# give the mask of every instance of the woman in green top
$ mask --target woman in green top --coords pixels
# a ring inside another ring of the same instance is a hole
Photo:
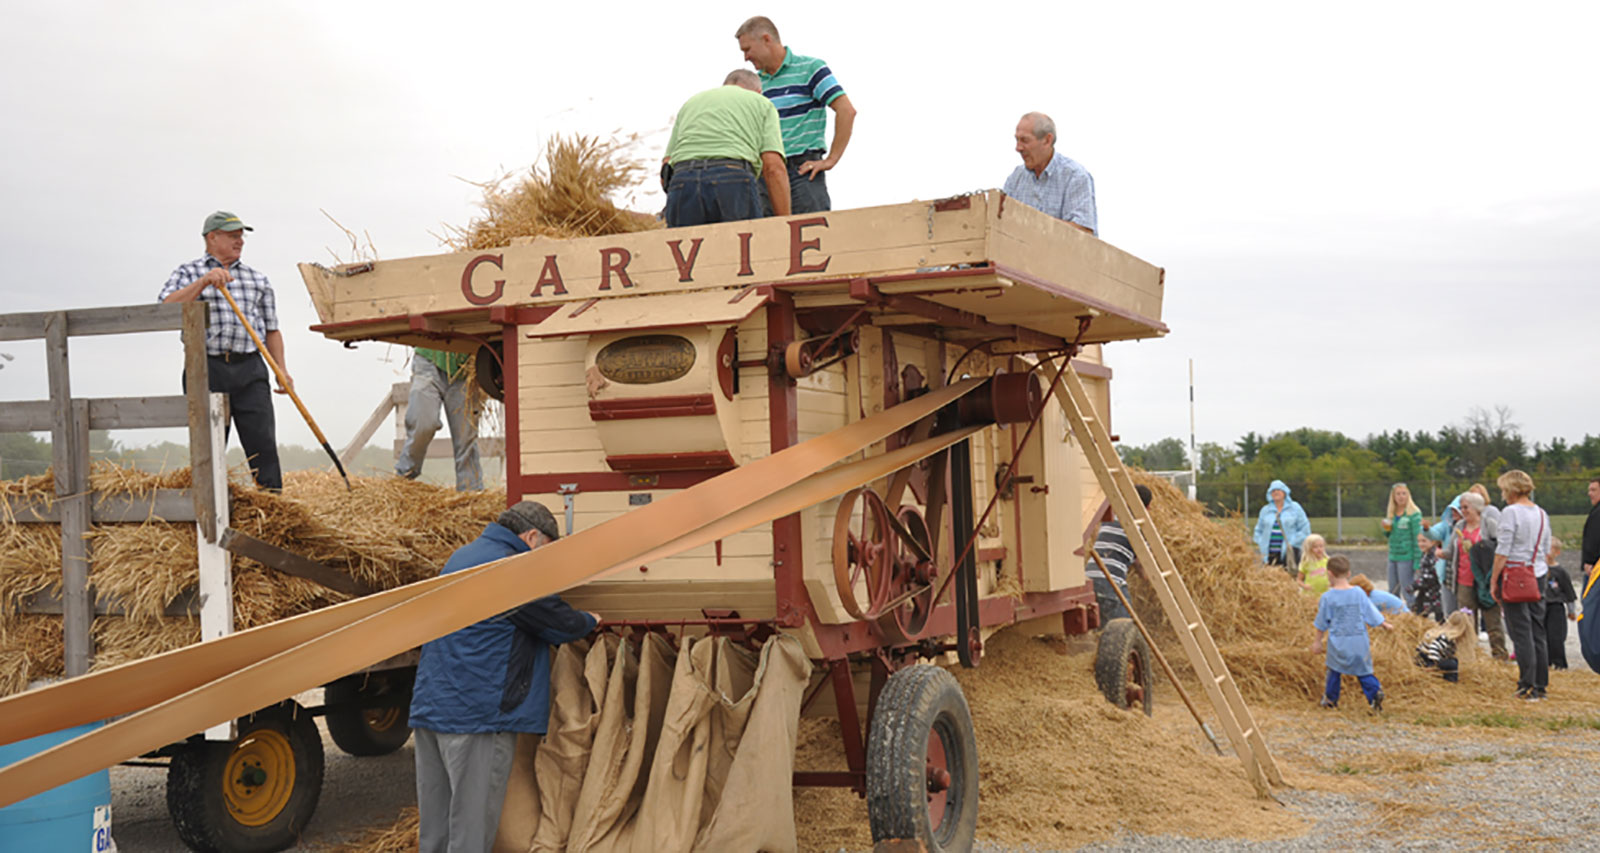
[[[1421,557],[1416,535],[1422,531],[1422,516],[1405,483],[1396,483],[1391,490],[1382,527],[1388,543],[1387,584],[1390,592],[1403,595],[1409,608],[1415,598],[1411,588],[1414,568]]]

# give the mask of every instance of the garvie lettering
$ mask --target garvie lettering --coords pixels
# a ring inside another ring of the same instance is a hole
[[[464,264],[460,281],[462,297],[473,306],[486,306],[505,300],[509,281],[534,282],[524,295],[512,291],[512,301],[569,296],[568,271],[561,266],[581,263],[576,252],[546,254],[534,261],[537,269],[508,269],[506,254],[500,252],[475,255]],[[787,266],[782,277],[825,272],[832,258],[822,246],[829,223],[825,215],[787,221]],[[648,287],[651,282],[629,267],[636,262],[635,250],[620,246],[601,247],[592,257],[599,267],[595,290],[610,293]],[[691,237],[687,242],[682,238],[662,240],[662,246],[672,263],[657,272],[675,276],[678,283],[693,283],[705,237]],[[755,231],[735,232],[739,264],[733,275],[740,278],[755,276],[751,248]],[[493,277],[478,268],[485,266],[494,267]],[[512,267],[529,264],[514,257]]]

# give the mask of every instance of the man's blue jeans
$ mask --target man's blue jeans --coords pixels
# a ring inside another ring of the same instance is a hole
[[[799,174],[798,167],[805,162],[824,159],[825,153],[819,150],[812,150],[786,159],[790,186],[791,214],[822,212],[831,210],[831,200],[827,187],[827,172],[814,172],[815,177]],[[764,182],[758,182],[761,205],[765,215],[772,216],[773,212],[768,191]]]
[[[748,166],[739,161],[692,161],[682,165],[674,164],[673,174],[668,186],[666,220],[669,227],[696,225],[760,218],[763,214],[756,179]]]

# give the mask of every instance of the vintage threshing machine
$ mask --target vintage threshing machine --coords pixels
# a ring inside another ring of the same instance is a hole
[[[1163,271],[1095,237],[992,191],[942,200],[573,240],[520,239],[504,249],[301,269],[322,321],[314,330],[341,341],[385,341],[477,353],[478,382],[504,402],[508,500],[541,499],[578,532],[753,461],[975,376],[984,382],[935,414],[913,419],[856,458],[868,459],[965,428],[987,426],[869,484],[703,546],[565,592],[572,604],[604,614],[612,630],[714,632],[756,643],[778,631],[798,637],[818,669],[804,711],[838,716],[848,771],[795,773],[797,785],[847,785],[868,796],[875,837],[921,837],[933,849],[959,849],[973,837],[977,772],[970,719],[953,679],[929,676],[918,659],[953,653],[967,666],[978,664],[987,632],[1019,621],[1058,615],[1066,633],[1084,633],[1099,623],[1082,551],[1109,498],[1072,427],[1064,379],[1104,418],[1111,409],[1103,343],[1162,336]],[[1148,703],[1150,671],[1138,642],[1117,642],[1108,691],[1115,702]],[[922,736],[887,737],[888,728],[908,725]]]

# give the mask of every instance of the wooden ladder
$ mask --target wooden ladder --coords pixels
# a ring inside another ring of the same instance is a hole
[[[1075,371],[1066,366],[1060,382],[1067,395],[1061,400],[1072,429],[1124,529],[1145,575],[1155,592],[1213,706],[1227,736],[1257,792],[1270,797],[1270,787],[1285,784],[1265,740],[1158,531],[1148,511],[1137,496],[1134,483],[1114,449],[1110,435]]]

